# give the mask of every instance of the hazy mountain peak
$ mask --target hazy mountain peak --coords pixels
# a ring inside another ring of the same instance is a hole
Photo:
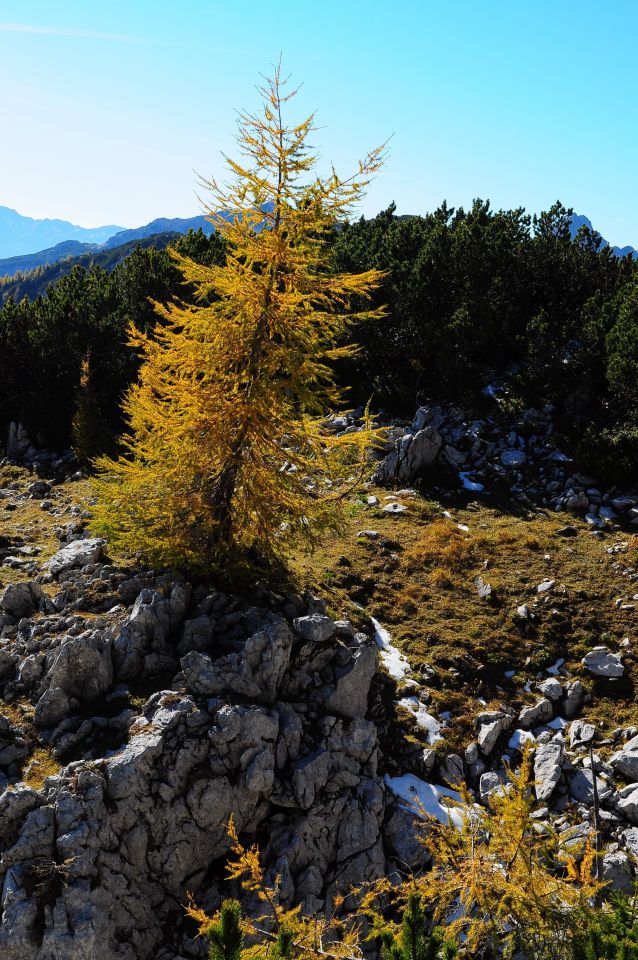
[[[572,238],[576,235],[581,226],[587,226],[591,231],[595,229],[590,219],[584,215],[574,213],[572,216],[571,229]],[[617,256],[622,257],[631,254],[638,259],[638,250],[628,245],[623,247],[611,246],[612,252]],[[602,247],[606,247],[610,246],[609,241],[604,238],[602,240]]]
[[[8,258],[37,252],[68,241],[75,241],[94,244],[102,244],[122,228],[116,225],[109,225],[92,228],[84,228],[64,220],[47,218],[37,219],[22,215],[12,208],[0,205],[0,258]]]

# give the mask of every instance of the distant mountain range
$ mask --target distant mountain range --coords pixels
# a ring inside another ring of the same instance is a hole
[[[138,247],[152,247],[163,249],[176,240],[180,234],[176,232],[168,232],[134,239],[115,247],[111,247],[83,244],[77,244],[73,241],[57,245],[49,250],[22,258],[0,261],[0,307],[10,297],[17,301],[27,298],[33,300],[44,293],[49,285],[71,271],[76,264],[88,270],[92,266],[98,266],[105,270],[110,271]],[[11,273],[5,265],[16,262],[22,263],[17,272]],[[63,247],[67,252],[60,258],[54,259],[55,255]]]
[[[105,242],[104,247],[115,247],[133,240],[143,239],[161,233],[169,233],[186,234],[190,228],[196,231],[201,228],[207,236],[214,232],[214,227],[207,218],[201,215],[189,218],[158,218],[145,225],[138,228],[118,231]]]
[[[36,252],[67,241],[75,241],[96,244],[101,244],[123,229],[116,225],[111,225],[94,228],[83,228],[63,220],[51,219],[36,219],[24,216],[7,207],[0,206],[0,259]]]
[[[571,230],[572,238],[576,235],[580,226],[586,226],[593,230],[594,229],[591,221],[586,216],[575,214],[572,217]],[[612,253],[617,256],[622,257],[628,255],[638,258],[638,250],[628,245],[624,247],[611,246]],[[602,247],[606,247],[610,246],[609,242],[603,238],[602,243]]]
[[[135,242],[148,241],[150,237],[185,234],[190,229],[197,230],[201,228],[207,236],[214,231],[212,224],[203,216],[184,218],[158,218],[138,228],[126,229],[111,225],[92,229],[79,227],[62,220],[38,220],[22,216],[12,209],[0,206],[0,277],[12,277],[19,273],[24,273],[46,265],[58,264],[63,260],[70,266],[78,257],[84,262],[95,260],[98,252],[122,249]],[[572,219],[572,236],[576,234],[581,225],[592,227],[591,221],[586,216],[575,214]],[[630,246],[621,247],[611,246],[612,252],[618,256],[631,255],[638,258],[638,251]],[[101,259],[111,263],[111,258],[107,256]],[[603,246],[609,246],[608,240],[603,240]]]
[[[24,272],[71,257],[77,257],[98,251],[118,248],[133,241],[145,240],[152,236],[167,234],[185,234],[190,229],[197,230],[201,228],[207,236],[215,229],[204,216],[185,218],[158,218],[138,228],[124,229],[117,226],[108,226],[91,229],[78,227],[68,222],[59,220],[35,220],[21,215],[5,207],[0,207],[0,276],[13,276],[19,272]]]

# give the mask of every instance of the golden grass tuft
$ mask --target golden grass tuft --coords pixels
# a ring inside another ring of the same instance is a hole
[[[33,789],[38,790],[42,788],[46,779],[59,773],[62,768],[52,755],[49,749],[45,748],[37,748],[27,761],[24,769],[22,778],[25,784]]]

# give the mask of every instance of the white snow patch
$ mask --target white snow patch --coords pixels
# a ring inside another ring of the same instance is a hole
[[[464,471],[459,473],[459,478],[464,489],[475,492],[481,492],[485,490],[484,485],[478,482],[469,479],[469,475],[470,471]]]
[[[452,807],[447,807],[441,803],[441,799],[450,799],[458,803],[462,802],[460,793],[442,786],[429,784],[411,774],[405,774],[401,776],[392,778],[386,774],[384,778],[385,784],[392,793],[401,799],[416,813],[422,817],[424,813],[434,817],[444,824],[451,823],[459,829],[463,827],[464,815],[462,810]]]
[[[561,669],[565,662],[564,658],[559,658],[553,666],[546,668],[545,672],[553,676],[557,676],[561,675]]]
[[[411,672],[411,668],[407,659],[392,643],[390,634],[375,618],[371,618],[373,624],[375,629],[375,640],[379,649],[381,660],[391,677],[397,681],[403,680],[405,676]]]
[[[563,717],[557,717],[550,722],[546,724],[547,727],[554,730],[562,730],[567,726],[567,722]]]
[[[405,697],[397,701],[398,705],[411,712],[419,726],[427,732],[427,740],[430,746],[442,739],[440,732],[441,726],[437,719],[427,712],[425,707],[415,695],[409,697]]]
[[[458,529],[459,529],[465,532],[469,532],[470,529],[468,525],[460,523],[457,524]]]
[[[516,729],[511,736],[508,742],[508,748],[514,750],[520,750],[525,743],[533,743],[537,740],[530,731],[522,729]]]

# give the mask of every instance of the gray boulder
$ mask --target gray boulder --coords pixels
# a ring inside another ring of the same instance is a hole
[[[568,685],[565,697],[563,701],[562,711],[566,718],[570,718],[574,716],[579,712],[583,705],[585,696],[585,691],[581,682],[577,680],[572,682]]]
[[[113,645],[113,660],[116,676],[123,680],[135,679],[143,673],[158,672],[158,667],[166,669],[171,662],[176,666],[169,644],[169,638],[184,618],[190,594],[189,588],[181,583],[174,583],[165,595],[149,589],[142,590],[136,600],[130,615],[125,621],[120,632]]]
[[[292,646],[292,635],[285,621],[281,620],[250,636],[237,651],[215,660],[204,654],[192,651],[180,660],[187,687],[191,692],[202,695],[218,695],[229,691],[252,699],[260,703],[274,703],[277,698],[280,684],[289,665]]]
[[[572,748],[589,744],[595,739],[596,731],[595,725],[581,721],[575,721],[570,725],[569,736],[570,745]]]
[[[618,678],[623,676],[625,669],[619,655],[611,653],[606,647],[597,647],[591,651],[583,658],[582,663],[586,670],[594,676],[602,678]]]
[[[499,737],[511,727],[513,719],[511,715],[496,711],[492,712],[486,712],[478,715],[475,722],[477,727],[477,738],[478,744],[485,756],[489,756],[494,748]]]
[[[554,709],[551,701],[547,698],[543,698],[535,704],[521,710],[519,716],[519,722],[524,729],[530,729],[536,726],[542,725],[551,721],[554,714]]]
[[[305,640],[312,643],[323,643],[329,640],[335,635],[336,629],[336,625],[334,621],[325,615],[319,614],[312,614],[312,615],[296,618],[293,622],[294,630]]]
[[[609,885],[607,889],[622,893],[630,896],[634,891],[634,883],[630,859],[625,852],[621,850],[616,851],[605,853],[602,859],[602,875],[601,879]]]
[[[594,803],[594,791],[593,787],[594,779],[594,775],[591,769],[585,768],[576,771],[572,777],[569,784],[569,790],[571,798],[576,802],[591,805]],[[596,779],[596,788],[598,793],[598,797],[601,802],[609,797],[612,791],[608,784],[598,776]]]
[[[609,762],[614,770],[633,783],[638,783],[638,737],[634,737],[624,745],[621,750],[612,755]]]
[[[36,725],[41,728],[53,727],[61,721],[69,714],[70,708],[69,698],[65,692],[59,687],[46,689],[36,704],[35,709],[34,721]]]
[[[325,698],[326,707],[329,711],[345,717],[353,719],[365,716],[367,712],[368,698],[371,684],[377,665],[377,653],[375,648],[370,642],[363,642],[353,651],[351,660],[347,665],[335,668],[335,685]]]
[[[57,688],[70,697],[75,697],[85,702],[90,702],[107,692],[113,680],[113,670],[109,640],[99,633],[89,631],[78,636],[66,638],[55,652],[53,662],[46,674],[50,689]]]
[[[423,825],[418,816],[403,805],[399,805],[384,826],[383,834],[389,853],[404,866],[413,869],[425,866],[431,858],[421,840]]]
[[[396,441],[393,448],[377,469],[375,478],[379,483],[394,481],[410,482],[419,476],[424,470],[435,462],[443,446],[443,438],[435,426],[433,421],[414,431],[406,434]],[[418,412],[414,422],[418,424],[423,422],[423,416]]]
[[[12,617],[18,619],[31,616],[39,607],[44,597],[42,589],[38,583],[32,582],[24,582],[15,584],[10,584],[5,588],[0,596],[0,610]]]
[[[485,804],[492,792],[502,789],[503,781],[500,775],[496,772],[492,771],[488,771],[481,775],[479,783],[479,794],[481,803]]]
[[[535,789],[537,800],[542,801],[549,800],[561,777],[564,752],[563,743],[554,741],[538,746],[535,753],[534,762]]]
[[[631,824],[638,825],[638,785],[634,784],[619,791],[618,810]]]
[[[550,677],[538,684],[538,688],[544,697],[553,703],[559,702],[564,697],[564,691],[561,683],[554,677]]]
[[[74,541],[64,546],[49,560],[47,565],[49,570],[54,576],[71,569],[83,567],[95,563],[102,557],[106,543],[105,539],[93,538]]]

